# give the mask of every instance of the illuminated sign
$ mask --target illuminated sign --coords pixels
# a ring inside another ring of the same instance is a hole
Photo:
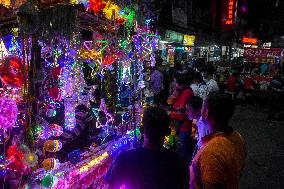
[[[225,23],[227,25],[232,25],[234,20],[235,0],[228,0],[227,11],[226,16],[227,14],[227,17]]]
[[[184,35],[184,43],[182,44],[190,46],[194,46],[195,38],[195,36],[193,35]]]
[[[173,31],[169,30],[166,30],[165,37],[165,39],[163,40],[170,42],[182,43],[183,41],[183,34]]]
[[[257,38],[255,38],[243,37],[242,42],[246,44],[257,44],[258,41]]]

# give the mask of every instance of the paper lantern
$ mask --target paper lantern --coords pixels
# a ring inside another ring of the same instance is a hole
[[[62,143],[58,140],[47,140],[44,144],[44,150],[48,151],[49,152],[55,152],[59,151],[62,147]]]
[[[58,159],[52,158],[48,158],[44,160],[42,164],[43,164],[43,168],[46,170],[51,170],[58,169],[60,165],[60,163]]]
[[[0,128],[5,129],[6,129],[10,128],[14,126],[17,118],[18,112],[17,104],[16,103],[13,99],[9,98],[0,98]]]

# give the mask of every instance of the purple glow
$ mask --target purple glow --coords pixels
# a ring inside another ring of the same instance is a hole
[[[13,99],[9,98],[0,98],[0,128],[3,129],[7,129],[14,126],[17,118],[18,110],[16,102]]]

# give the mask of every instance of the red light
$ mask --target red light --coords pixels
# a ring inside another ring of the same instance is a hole
[[[246,44],[257,44],[258,41],[257,38],[255,38],[243,37],[242,42]]]
[[[233,24],[234,12],[235,7],[234,6],[235,3],[234,0],[228,0],[227,11],[227,18],[225,22],[226,25],[231,25]]]

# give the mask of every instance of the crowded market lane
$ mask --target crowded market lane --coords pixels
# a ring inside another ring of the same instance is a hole
[[[282,189],[284,186],[284,172],[283,168],[284,162],[284,141],[283,137],[284,131],[284,121],[266,121],[267,113],[267,108],[262,106],[244,105],[239,105],[233,118],[232,123],[233,127],[239,131],[245,139],[247,144],[247,163],[241,179],[241,188],[248,189]]]

